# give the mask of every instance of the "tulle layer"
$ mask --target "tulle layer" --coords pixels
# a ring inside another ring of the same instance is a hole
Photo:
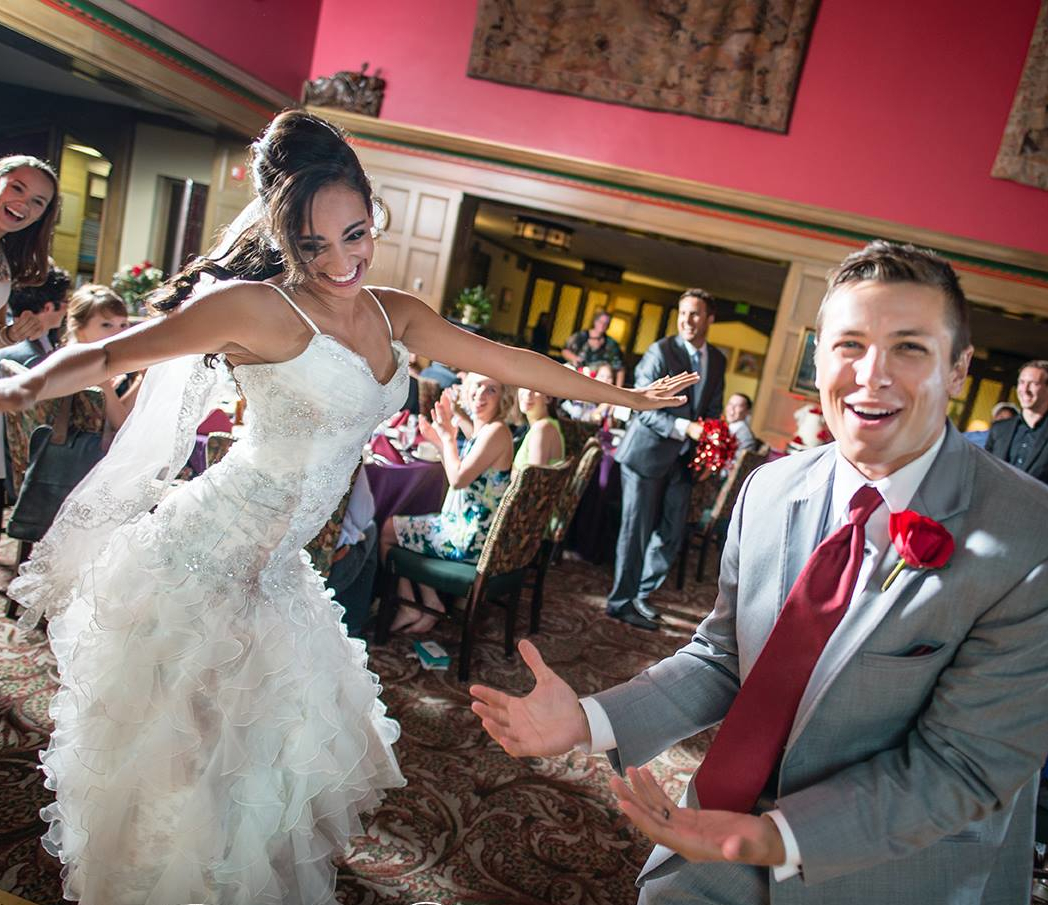
[[[391,748],[400,727],[386,716],[376,676],[367,670],[364,643],[346,636],[339,607],[303,560],[267,566],[279,576],[248,581],[240,569],[175,564],[163,539],[150,532],[150,519],[118,529],[96,562],[84,570],[71,604],[49,623],[49,633],[62,684],[50,707],[56,728],[42,760],[47,785],[57,798],[41,815],[51,824],[43,845],[63,862],[65,896],[87,905],[318,905],[331,902],[335,878],[332,860],[361,829],[360,814],[378,804],[383,789],[404,784]]]

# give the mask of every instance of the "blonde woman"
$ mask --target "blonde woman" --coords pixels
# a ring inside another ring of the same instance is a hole
[[[433,421],[420,417],[420,431],[423,438],[438,447],[449,484],[449,490],[439,513],[418,516],[398,515],[387,520],[382,533],[382,556],[393,546],[400,546],[431,556],[461,562],[477,562],[502,496],[509,485],[513,458],[512,436],[504,421],[513,406],[513,390],[494,379],[478,373],[469,373],[463,386],[463,399],[471,414],[468,424],[462,424],[468,440],[460,455],[451,401],[446,394],[433,409]],[[432,629],[438,617],[402,606],[391,628],[421,634]],[[423,601],[427,607],[440,611],[445,610],[434,589],[422,585]],[[402,579],[400,590],[401,597],[410,597],[410,584]]]

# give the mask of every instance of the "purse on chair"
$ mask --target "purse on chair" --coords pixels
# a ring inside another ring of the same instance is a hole
[[[104,455],[102,433],[68,429],[73,396],[63,398],[59,407],[54,425],[40,425],[32,433],[29,446],[29,463],[6,532],[10,538],[34,543],[40,540],[51,525],[62,503],[73,489]]]

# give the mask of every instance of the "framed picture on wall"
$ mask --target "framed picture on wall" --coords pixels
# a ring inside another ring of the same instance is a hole
[[[794,376],[790,386],[791,391],[817,398],[819,394],[815,382],[816,375],[815,366],[815,330],[810,328],[804,331],[800,345],[800,351],[794,371]]]
[[[734,369],[734,374],[745,377],[759,378],[763,367],[765,356],[762,354],[742,349],[740,349],[735,360]]]

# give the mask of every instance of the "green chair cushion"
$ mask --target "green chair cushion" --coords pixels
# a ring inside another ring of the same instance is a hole
[[[469,595],[473,583],[477,576],[476,564],[450,561],[426,556],[420,553],[394,546],[389,552],[388,556],[395,575],[433,587],[436,591],[465,597]],[[487,585],[487,593],[491,596],[498,596],[515,591],[523,582],[524,570],[493,577]]]

